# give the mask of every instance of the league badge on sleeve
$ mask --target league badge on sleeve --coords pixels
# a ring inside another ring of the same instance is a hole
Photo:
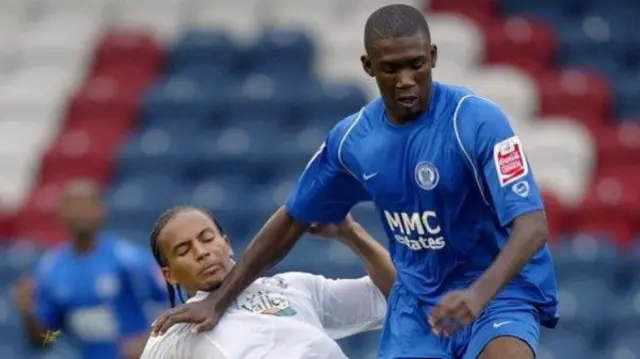
[[[494,147],[493,155],[499,181],[501,186],[503,187],[515,182],[524,177],[528,174],[529,170],[520,139],[516,136],[514,136],[497,143]]]

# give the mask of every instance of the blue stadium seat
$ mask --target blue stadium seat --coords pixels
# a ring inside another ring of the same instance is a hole
[[[117,213],[139,213],[145,210],[154,211],[158,214],[170,206],[187,203],[188,195],[181,182],[169,174],[165,176],[154,175],[130,177],[114,184],[109,190],[107,196],[107,203],[112,212]]]
[[[615,107],[615,111],[618,118],[636,118],[640,117],[640,103],[638,100],[638,94],[640,94],[640,79],[638,74],[630,71],[627,73],[622,75],[611,84],[614,95]]]
[[[505,15],[512,16],[523,16],[529,18],[549,21],[552,23],[560,23],[573,11],[571,0],[563,0],[559,1],[555,0],[538,1],[504,0],[499,2],[500,8]]]
[[[295,96],[296,91],[289,86],[290,84],[287,80],[273,76],[267,75],[263,73],[256,72],[251,74],[240,83],[230,94],[228,101],[229,107],[227,115],[231,118],[233,123],[246,122],[258,122],[287,123],[291,115],[291,111],[292,103],[297,100]]]
[[[275,28],[264,31],[261,38],[259,39],[251,50],[251,58],[255,61],[253,64],[253,69],[281,77],[304,79],[310,79],[311,73],[311,67],[315,53],[315,48],[313,40],[302,30],[296,29]]]
[[[555,329],[553,330],[543,329],[541,333],[541,338],[539,350],[539,358],[564,359],[583,359],[587,358],[590,351],[590,346],[588,340],[581,333],[567,330]]]
[[[367,95],[360,86],[350,83],[330,83],[326,82],[309,87],[302,92],[302,96],[298,98],[296,112],[296,116],[303,118],[317,119],[324,118],[335,124],[345,117],[357,112],[363,106],[367,103]]]
[[[338,341],[345,354],[348,358],[369,359],[376,359],[379,346],[381,332],[379,330],[363,333],[347,338]]]
[[[614,315],[614,309],[611,305],[615,299],[615,294],[611,288],[612,284],[602,277],[595,277],[585,273],[582,277],[578,276],[572,277],[570,280],[559,283],[559,310],[562,321],[568,328],[573,328],[577,327],[584,331],[605,326]]]
[[[288,256],[279,264],[272,269],[269,273],[275,273],[289,271],[301,271],[324,276],[330,278],[357,278],[366,274],[362,263],[355,254],[342,244],[333,240],[317,239],[310,236],[305,236],[298,242]],[[331,262],[331,266],[326,264]]]
[[[612,336],[612,340],[610,344],[602,354],[601,358],[619,358],[640,359],[640,339],[640,330],[637,326],[633,329],[626,328],[618,331]]]
[[[144,118],[165,117],[171,117],[184,118],[188,117],[203,118],[213,118],[219,115],[222,111],[227,100],[225,96],[234,83],[226,81],[213,81],[207,84],[203,84],[199,81],[189,76],[183,76],[176,75],[163,78],[150,89],[146,94],[143,101]]]
[[[571,238],[561,240],[553,249],[553,256],[557,271],[558,280],[561,283],[572,281],[574,277],[590,276],[596,278],[604,278],[609,283],[615,283],[616,276],[620,269],[621,265],[621,261],[617,248],[608,239],[598,237],[581,235]]]
[[[128,141],[119,153],[118,164],[119,176],[128,176],[140,174],[162,174],[171,173],[176,175],[180,174],[188,162],[201,147],[210,146],[214,135],[205,129],[199,128],[194,124],[176,125],[164,124],[166,126],[150,128],[130,137]]]
[[[173,46],[169,55],[169,71],[174,72],[193,66],[200,66],[204,65],[228,71],[236,66],[239,51],[227,33],[216,29],[188,29],[183,35]]]

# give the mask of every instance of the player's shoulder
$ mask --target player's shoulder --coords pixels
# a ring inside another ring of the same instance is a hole
[[[446,91],[441,96],[447,98],[444,100],[452,112],[453,116],[447,116],[451,121],[456,131],[474,133],[480,127],[488,124],[491,126],[506,124],[506,116],[500,106],[488,99],[478,95],[467,89],[460,87],[448,85],[441,85]]]
[[[341,139],[350,134],[355,130],[359,130],[364,127],[369,127],[371,124],[371,120],[382,114],[384,110],[384,105],[381,98],[376,98],[358,110],[358,111],[347,116],[341,120],[334,126],[330,132],[330,137],[334,137],[337,139]]]
[[[50,249],[46,251],[36,264],[35,268],[35,272],[38,277],[42,279],[48,278],[55,275],[56,270],[59,266],[64,265],[69,262],[65,260],[69,253],[71,249],[68,243],[66,243]]]
[[[111,254],[118,262],[126,265],[137,263],[142,259],[146,259],[150,254],[142,246],[116,234],[112,233],[103,233],[101,237],[102,244],[106,246]]]
[[[262,282],[268,284],[273,284],[282,288],[292,288],[308,290],[312,290],[318,282],[325,278],[325,277],[305,272],[291,271],[287,272],[279,273],[271,277],[261,278]]]

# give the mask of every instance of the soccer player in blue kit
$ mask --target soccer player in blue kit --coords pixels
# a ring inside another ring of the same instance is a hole
[[[46,253],[38,264],[33,278],[25,277],[17,285],[15,293],[17,304],[22,316],[24,329],[32,344],[39,346],[56,344],[47,342],[47,333],[60,331],[78,345],[83,359],[126,359],[139,358],[148,338],[150,321],[144,310],[144,305],[153,302],[165,302],[168,298],[162,275],[157,269],[152,256],[145,250],[115,235],[100,231],[105,213],[97,185],[92,182],[79,180],[69,184],[61,197],[59,212],[62,221],[72,237],[70,241]]]
[[[546,242],[548,235],[547,223],[540,194],[519,139],[513,132],[505,115],[497,105],[464,89],[432,81],[432,69],[436,67],[437,49],[432,43],[425,17],[416,9],[403,5],[390,5],[378,9],[367,19],[364,38],[366,54],[361,57],[364,71],[376,80],[382,96],[336,125],[306,168],[285,205],[272,216],[255,238],[242,259],[230,273],[218,291],[211,294],[208,300],[172,310],[157,319],[153,332],[162,333],[175,322],[194,322],[197,330],[212,328],[235,297],[260,274],[285,256],[310,224],[340,222],[358,202],[371,201],[376,205],[389,238],[389,249],[399,276],[388,301],[388,312],[381,340],[379,358],[472,359],[533,359],[538,345],[540,326],[554,327],[557,322],[557,296],[554,269]]]

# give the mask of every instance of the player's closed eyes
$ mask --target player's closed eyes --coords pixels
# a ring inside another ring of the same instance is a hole
[[[412,64],[413,69],[418,70],[422,68],[425,64],[426,63],[426,59],[424,57],[420,57],[416,59],[415,59]]]

